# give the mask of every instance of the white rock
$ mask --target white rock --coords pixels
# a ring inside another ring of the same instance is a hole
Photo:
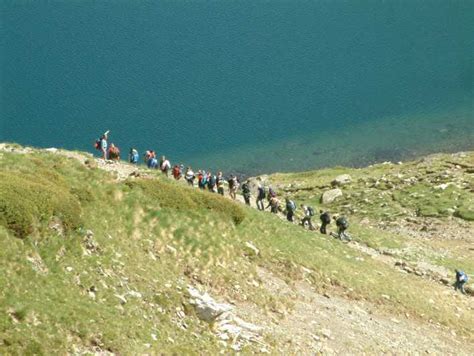
[[[343,196],[343,194],[341,190],[339,189],[333,189],[324,192],[321,198],[321,203],[326,204],[330,203],[337,199],[338,198]]]
[[[259,249],[254,245],[250,242],[246,242],[245,245],[247,248],[251,250],[252,254],[255,254],[253,255],[258,256],[260,253]]]
[[[334,186],[340,186],[351,183],[352,181],[352,177],[348,174],[343,174],[338,176],[330,183]]]
[[[233,308],[231,305],[223,303],[218,303],[211,297],[206,293],[202,294],[196,289],[190,286],[188,288],[188,292],[191,297],[191,304],[194,305],[198,317],[202,320],[210,323],[216,320],[220,316],[224,313],[232,310]]]
[[[448,188],[449,186],[453,184],[454,183],[445,183],[438,185],[434,187],[435,189],[440,190],[444,190]]]
[[[129,296],[137,298],[142,298],[142,294],[136,291],[132,291],[134,290],[128,292],[128,294]]]
[[[123,296],[116,294],[114,294],[115,297],[119,299],[121,304],[126,304],[127,302],[126,298]]]

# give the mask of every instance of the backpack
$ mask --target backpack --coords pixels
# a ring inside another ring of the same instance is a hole
[[[336,225],[339,226],[340,226],[346,229],[348,228],[349,224],[346,218],[345,217],[341,217],[336,220]]]
[[[235,184],[235,180],[232,178],[228,180],[229,189],[233,189]]]
[[[134,151],[136,152],[133,152],[130,158],[130,162],[133,163],[138,163],[139,157],[139,156],[138,152]]]
[[[287,210],[293,212],[296,210],[296,206],[294,202],[290,200],[290,201],[287,202],[286,207]]]
[[[310,216],[314,216],[314,209],[311,207],[307,207],[307,208],[309,215]]]
[[[175,166],[173,169],[173,176],[176,177],[180,176],[181,172],[180,174],[180,170],[179,166]]]
[[[331,220],[331,219],[330,215],[326,212],[325,212],[320,215],[320,219],[323,223],[328,224],[330,224]]]
[[[272,197],[276,197],[276,192],[271,188],[269,188],[269,196]]]
[[[263,187],[259,187],[258,190],[258,198],[261,200],[265,199],[266,195],[265,188]]]
[[[208,188],[213,189],[216,184],[216,176],[212,175],[209,180],[208,183]]]
[[[250,194],[250,188],[247,183],[244,183],[242,186],[242,190],[244,194]]]
[[[96,140],[94,144],[95,149],[97,150],[101,150],[101,140],[100,138]]]
[[[468,276],[462,271],[460,271],[456,273],[456,277],[458,281],[463,282],[465,282],[465,284],[468,280]]]

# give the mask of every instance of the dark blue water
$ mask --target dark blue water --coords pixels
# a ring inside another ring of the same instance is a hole
[[[474,1],[121,1],[4,1],[0,2],[2,11],[0,140],[38,146],[54,146],[91,151],[95,137],[107,129],[111,129],[111,139],[125,151],[132,145],[141,149],[152,148],[176,160],[198,164],[258,172],[290,169],[270,153],[260,160],[253,152],[265,152],[265,147],[284,147],[288,142],[301,141],[291,153],[296,162],[291,169],[306,169],[322,165],[347,163],[342,154],[335,158],[323,149],[303,160],[304,142],[348,132],[360,138],[371,125],[392,117],[403,117],[407,126],[418,121],[409,132],[423,136],[432,128],[430,117],[444,115],[445,121],[436,121],[437,125],[450,124],[462,137],[424,140],[423,151],[438,151],[440,147],[453,150],[473,148],[474,50]],[[349,157],[352,151],[350,136],[344,140]],[[380,131],[375,131],[367,142],[380,140]],[[407,134],[393,129],[389,138]],[[243,151],[253,162],[251,167],[246,165]],[[402,147],[406,151],[421,151],[420,147]],[[367,151],[367,162],[377,157]]]

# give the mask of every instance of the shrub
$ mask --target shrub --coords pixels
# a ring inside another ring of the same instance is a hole
[[[18,237],[23,238],[32,233],[40,228],[42,224],[49,222],[52,217],[57,217],[61,222],[66,231],[77,228],[80,224],[81,207],[78,201],[77,197],[73,196],[63,182],[56,179],[52,173],[48,173],[45,179],[38,171],[36,175],[14,172],[0,172],[0,224],[11,230]]]

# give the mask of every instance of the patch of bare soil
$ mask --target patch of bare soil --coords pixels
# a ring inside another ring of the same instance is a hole
[[[264,316],[254,307],[248,304],[240,305],[238,309],[244,317],[264,327],[269,338],[284,341],[285,346],[281,349],[271,351],[280,354],[367,354],[418,354],[469,355],[474,345],[453,335],[441,327],[411,319],[407,316],[399,319],[386,315],[378,310],[376,306],[369,303],[345,299],[340,297],[318,294],[307,282],[298,282],[292,288],[284,281],[267,270],[260,268],[258,273],[266,288],[272,293],[293,296],[293,306],[289,312]]]

